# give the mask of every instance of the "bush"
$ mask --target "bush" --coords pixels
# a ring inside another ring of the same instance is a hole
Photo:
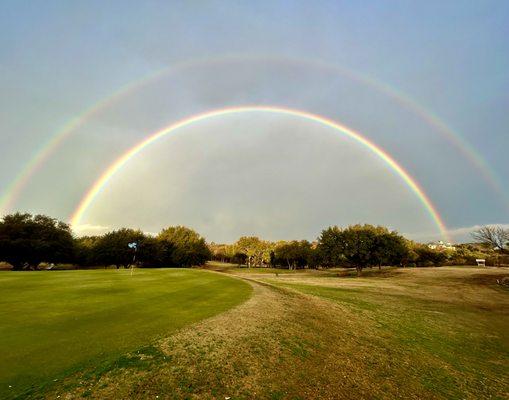
[[[436,267],[444,265],[448,258],[446,253],[444,251],[431,249],[426,245],[418,245],[414,250],[418,256],[415,262],[418,267]]]

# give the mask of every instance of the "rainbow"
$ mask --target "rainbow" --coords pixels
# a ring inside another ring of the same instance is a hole
[[[168,68],[164,68],[125,85],[120,88],[111,95],[96,103],[71,120],[53,135],[33,156],[11,182],[0,196],[0,214],[10,211],[25,188],[34,176],[43,166],[50,157],[71,134],[83,126],[95,116],[112,105],[117,101],[146,85],[173,73],[197,66],[239,61],[248,61],[253,62],[261,60],[265,62],[299,64],[341,75],[351,80],[376,90],[390,98],[419,118],[445,138],[479,171],[485,182],[502,198],[509,209],[509,201],[500,180],[490,168],[484,159],[476,152],[474,148],[446,124],[435,114],[428,110],[399,90],[374,78],[356,71],[351,70],[342,66],[332,65],[320,60],[313,60],[265,55],[226,55],[218,58],[203,58],[177,63]]]
[[[322,116],[299,110],[273,106],[256,106],[242,106],[213,110],[186,118],[163,128],[150,135],[127,151],[109,166],[90,188],[86,193],[71,216],[69,221],[73,227],[79,227],[82,219],[87,210],[99,194],[115,175],[126,163],[143,150],[163,137],[180,129],[204,120],[235,114],[248,113],[268,113],[293,116],[316,122],[322,125],[329,127],[354,140],[382,159],[407,185],[419,199],[435,223],[444,239],[448,239],[446,226],[435,207],[424,191],[410,174],[385,151],[380,147],[357,132],[343,125]]]

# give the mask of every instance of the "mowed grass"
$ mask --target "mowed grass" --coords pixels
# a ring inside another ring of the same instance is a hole
[[[399,270],[393,269],[380,272],[371,270],[367,277],[350,279],[310,278],[291,277],[270,280],[271,283],[334,302],[342,307],[364,328],[358,332],[351,332],[353,340],[361,341],[367,338],[376,345],[378,356],[389,355],[390,364],[380,372],[388,377],[407,375],[407,381],[401,381],[402,386],[412,385],[417,389],[421,387],[439,398],[504,398],[509,395],[509,290],[496,282],[505,276],[509,276],[508,269],[495,270],[458,268],[428,269]],[[377,362],[377,354],[365,354],[373,359],[373,368]]]
[[[137,269],[132,276],[129,270],[63,271],[29,272],[0,272],[0,398],[24,397],[33,394],[75,372],[116,360],[122,354],[150,344],[161,337],[167,336],[181,327],[222,312],[246,300],[251,294],[251,287],[240,280],[205,271],[185,269]]]

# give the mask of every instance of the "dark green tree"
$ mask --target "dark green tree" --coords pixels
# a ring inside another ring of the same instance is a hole
[[[320,258],[320,262],[327,267],[342,265],[354,267],[360,276],[363,269],[369,266],[396,265],[403,265],[408,257],[408,247],[404,238],[399,235],[395,232],[391,232],[387,229],[383,227],[377,227],[370,225],[353,225],[343,229],[336,226],[325,229],[321,234],[318,241],[317,252]]]
[[[356,268],[358,275],[361,275],[363,269],[375,263],[374,252],[376,248],[376,232],[370,227],[358,225],[350,226],[341,232],[340,247],[340,251],[348,264]]]
[[[4,216],[0,223],[0,260],[9,262],[15,270],[20,270],[27,267],[35,268],[42,262],[48,262],[52,263],[63,262],[73,262],[74,256],[74,244],[70,227],[66,224],[53,218],[47,216],[16,213]]]
[[[129,248],[127,244],[134,242],[138,243],[138,249],[141,253],[142,243],[146,237],[144,233],[139,230],[135,230],[126,228],[122,228],[102,235],[95,244],[93,250],[95,263],[101,265],[114,265],[118,268],[122,266],[126,267],[132,264],[135,251]],[[138,257],[138,261],[143,261],[139,256]]]
[[[372,265],[377,265],[380,269],[382,265],[393,266],[402,266],[407,258],[409,250],[404,238],[395,232],[390,232],[384,228],[377,227],[375,231],[374,247],[372,250]]]
[[[345,261],[342,252],[342,230],[337,226],[332,226],[323,230],[318,240],[317,252],[319,256],[320,264],[325,267],[332,267],[340,265]]]
[[[101,236],[83,236],[75,239],[75,260],[78,265],[83,266],[89,266],[93,265],[97,263],[97,258],[95,255],[95,250],[97,243],[101,240]]]
[[[163,229],[157,237],[158,240],[172,249],[171,260],[172,266],[187,267],[195,265],[201,265],[212,258],[212,254],[204,239],[197,233],[191,229],[183,226],[174,226]]]

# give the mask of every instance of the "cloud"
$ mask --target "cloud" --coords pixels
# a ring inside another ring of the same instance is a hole
[[[489,225],[494,225],[499,226],[505,229],[509,229],[509,223],[494,223],[496,224],[476,225],[465,227],[461,227],[448,230],[450,237],[456,240],[472,241],[471,233],[479,229],[484,226]]]
[[[119,229],[111,226],[96,225],[92,224],[81,224],[79,225],[73,225],[72,228],[73,232],[78,236],[84,236],[101,235],[107,232],[114,231],[112,230]],[[158,235],[158,232],[147,231],[143,231],[144,234],[150,236],[154,237]]]
[[[452,242],[457,243],[464,243],[473,242],[473,237],[472,239],[471,233],[475,231],[484,226],[490,225],[491,226],[499,226],[505,229],[509,229],[509,223],[488,223],[480,225],[480,224],[469,226],[453,228],[447,230],[449,236]],[[429,242],[441,239],[439,235],[435,232],[429,231],[424,231],[420,232],[402,232],[403,236],[407,237],[420,242]]]
[[[158,232],[146,231],[142,232],[146,235],[150,236],[155,237],[159,234]]]
[[[110,230],[111,230],[111,228],[107,226],[88,224],[83,224],[79,225],[73,225],[72,228],[74,232],[77,236],[98,235],[102,234]]]

